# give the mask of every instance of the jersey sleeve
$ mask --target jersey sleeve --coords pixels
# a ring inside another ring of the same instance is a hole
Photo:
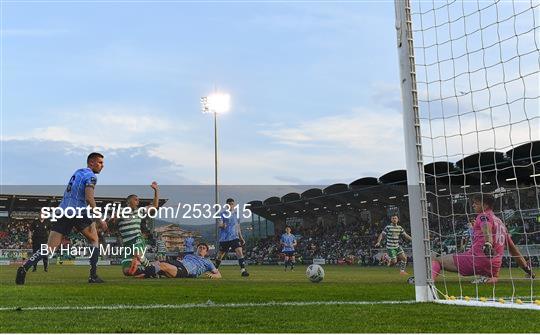
[[[479,214],[476,219],[476,220],[475,224],[481,227],[484,227],[485,225],[489,225],[491,229],[492,228],[493,228],[491,223],[492,223],[488,215],[484,214]]]
[[[95,174],[94,173],[90,173],[86,175],[85,174],[84,181],[84,185],[87,186],[95,186],[97,183],[97,178]]]
[[[214,272],[216,269],[215,265],[210,261],[206,259],[205,262],[206,260],[206,267],[207,271]]]
[[[381,233],[384,235],[387,235],[388,231],[388,226],[385,226],[385,227]]]

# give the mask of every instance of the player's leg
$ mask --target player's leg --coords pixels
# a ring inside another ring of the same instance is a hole
[[[39,245],[33,241],[32,246],[32,252],[33,254],[40,250],[40,245]],[[37,270],[37,261],[33,266],[32,272],[36,272]]]
[[[284,254],[284,269],[286,272],[287,268],[287,267],[289,263],[289,258],[287,254]]]
[[[58,247],[62,241],[63,233],[51,230],[49,234],[47,245],[48,248],[46,253],[42,253],[41,249],[35,252],[22,266],[18,268],[16,278],[16,284],[20,285],[24,284],[27,271],[36,264],[37,264],[40,259],[49,257],[48,252]],[[55,227],[53,225],[53,230]],[[71,227],[68,228],[71,229]]]
[[[397,262],[398,251],[397,248],[388,248],[387,251],[388,257],[388,261],[387,266],[392,267],[390,266],[394,266]]]
[[[227,241],[223,242],[219,242],[219,251],[215,259],[215,265],[218,269],[224,256],[229,250],[230,248],[229,242]]]
[[[90,268],[90,272],[89,283],[101,283],[104,281],[97,276],[97,265],[100,254],[99,241],[96,225],[92,221],[88,226],[84,227],[80,232],[87,238],[88,242],[91,246]]]
[[[43,261],[44,269],[45,272],[49,272],[48,271],[49,258],[47,257],[45,257],[41,260]]]
[[[241,276],[247,277],[249,274],[246,269],[246,264],[241,245],[239,240],[234,240],[235,242],[235,252],[237,256],[238,262],[241,269]]]
[[[294,270],[295,262],[295,256],[293,253],[290,257],[290,264],[291,270]]]
[[[409,274],[405,271],[407,263],[407,258],[402,248],[398,248],[400,249],[400,251],[397,256],[398,261],[399,259],[400,274],[402,275],[406,275]]]
[[[220,250],[217,255],[215,260],[215,264],[216,268],[220,268],[219,267],[224,256],[226,252],[227,251],[221,250]]]
[[[459,261],[454,259],[458,255],[454,255],[448,254],[450,255],[445,255],[438,257],[432,258],[432,278],[435,279],[439,274],[442,269],[453,272],[460,272],[458,264]]]
[[[146,255],[142,253],[147,247],[145,242],[141,238],[137,238],[135,243],[128,243],[123,247],[126,247],[133,251],[134,256],[131,258],[127,258],[127,257],[122,260],[122,268],[124,275],[129,276],[139,276],[144,274],[146,267],[150,266],[150,261],[146,257]]]

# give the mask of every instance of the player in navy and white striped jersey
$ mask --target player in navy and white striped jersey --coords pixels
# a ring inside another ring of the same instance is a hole
[[[87,167],[75,171],[69,181],[60,204],[60,208],[73,210],[75,214],[78,209],[85,208],[89,205],[92,209],[96,207],[94,196],[95,186],[97,182],[96,174],[100,173],[104,166],[104,156],[100,153],[94,152],[87,156]],[[53,223],[47,242],[49,250],[53,250],[61,244],[63,236],[67,236],[74,227],[85,236],[92,247],[90,261],[90,272],[89,283],[101,283],[104,281],[97,276],[97,264],[99,256],[99,240],[96,226],[91,218],[86,217],[86,210],[82,210],[83,218],[67,218],[65,215]],[[17,271],[16,284],[20,285],[24,284],[27,271],[43,257],[49,257],[38,249]],[[105,222],[100,220],[101,229],[106,231],[107,227]]]

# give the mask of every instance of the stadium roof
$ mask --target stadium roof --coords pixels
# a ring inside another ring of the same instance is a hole
[[[508,189],[530,185],[540,185],[540,141],[526,143],[504,153],[496,151],[484,152],[467,156],[455,163],[444,161],[429,163],[424,166],[427,193],[431,195],[446,195],[463,193],[464,189],[472,186],[489,192],[501,187]],[[301,194],[295,193],[290,193],[280,197],[274,196],[262,201],[256,200],[250,202],[252,212],[269,220],[293,216],[314,215],[337,212],[344,208],[363,210],[367,210],[375,203],[383,205],[396,205],[406,200],[407,194],[407,175],[406,170],[395,170],[378,177],[366,177],[358,179],[349,184],[340,183],[331,185],[323,189],[315,188],[307,190]]]
[[[59,205],[63,196],[41,195],[0,194],[0,212],[7,212],[10,218],[15,213],[19,218],[34,217],[36,214],[22,214],[25,213],[35,213],[40,211],[42,207],[55,207]],[[125,203],[125,198],[111,197],[95,197],[96,203],[99,207],[104,207],[107,203],[116,204]],[[140,198],[140,206],[146,206],[151,204],[153,200],[148,198]],[[159,206],[164,205],[168,199],[159,199]]]

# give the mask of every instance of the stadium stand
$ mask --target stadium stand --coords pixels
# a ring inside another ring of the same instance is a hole
[[[263,201],[255,200],[250,202],[252,211],[255,215],[273,222],[276,232],[282,232],[286,225],[293,225],[293,232],[299,236],[298,253],[306,259],[322,257],[331,262],[346,263],[351,260],[365,264],[375,264],[378,251],[372,247],[376,236],[387,223],[390,216],[395,213],[401,216],[401,225],[409,232],[406,170],[394,170],[378,178],[367,177],[356,180],[349,184],[334,184],[323,189],[313,188],[300,194],[290,193],[281,197],[273,196]],[[540,227],[540,211],[538,207],[540,190],[540,141],[533,141],[522,145],[506,152],[484,152],[466,157],[457,162],[437,162],[425,165],[425,172],[431,237],[434,250],[440,253],[452,252],[461,247],[462,232],[466,230],[468,221],[472,214],[468,197],[483,190],[493,193],[498,200],[496,213],[503,218],[516,243],[531,247],[531,260],[535,265],[539,263]],[[258,241],[248,255],[258,262],[264,263],[279,260],[278,240],[272,236]],[[437,205],[438,211],[433,210]]]

